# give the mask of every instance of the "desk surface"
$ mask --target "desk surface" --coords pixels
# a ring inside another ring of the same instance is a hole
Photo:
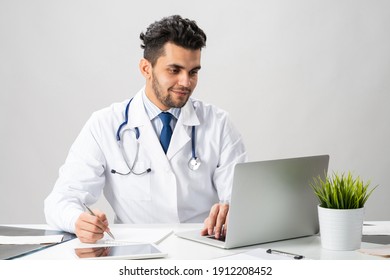
[[[226,250],[184,239],[178,237],[173,233],[163,240],[158,245],[164,252],[168,253],[167,259],[202,260],[221,258],[244,252],[258,248],[268,249],[270,248],[302,255],[309,259],[338,260],[368,260],[383,259],[383,258],[372,256],[355,251],[334,251],[322,249],[319,235],[282,241]],[[22,257],[17,259],[54,260],[75,259],[74,248],[81,246],[80,242],[77,238]],[[200,229],[202,225],[198,224],[177,224],[173,225],[168,224],[164,225],[111,225],[112,231],[119,231],[122,229],[136,228],[151,229],[162,229],[173,230],[174,232],[195,229]],[[362,242],[361,248],[370,248],[377,247],[379,244],[366,243]],[[22,225],[26,227],[41,228],[48,227],[43,225]]]

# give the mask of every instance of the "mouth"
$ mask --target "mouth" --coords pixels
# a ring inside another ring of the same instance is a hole
[[[174,93],[175,94],[182,96],[188,95],[192,92],[190,90],[184,89],[171,89],[170,91]]]

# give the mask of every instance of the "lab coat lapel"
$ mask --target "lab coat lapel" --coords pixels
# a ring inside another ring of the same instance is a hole
[[[145,125],[139,128],[140,130],[141,135],[139,139],[140,145],[142,145],[144,148],[148,153],[153,162],[159,165],[159,168],[164,168],[162,169],[166,170],[170,169],[170,165],[168,160],[163,150],[159,140],[151,123],[149,119],[145,124]]]
[[[129,113],[129,118],[127,126],[131,128],[138,127],[140,132],[139,142],[143,149],[147,151],[154,164],[160,165],[155,168],[164,168],[164,170],[171,167],[170,166],[169,162],[162,148],[158,138],[154,129],[145,110],[142,98],[143,91],[141,90],[134,98],[130,106]]]
[[[181,110],[180,116],[176,124],[167,153],[167,157],[169,160],[185,146],[191,139],[191,134],[192,126],[196,126],[200,123],[192,104],[191,98]]]

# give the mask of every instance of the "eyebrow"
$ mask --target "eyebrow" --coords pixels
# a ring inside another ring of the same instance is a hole
[[[181,65],[177,64],[168,64],[170,65],[166,65],[169,67],[181,69],[185,69],[185,67]],[[201,68],[200,64],[199,66],[195,67],[194,68],[190,70],[190,72],[196,70],[200,70]]]

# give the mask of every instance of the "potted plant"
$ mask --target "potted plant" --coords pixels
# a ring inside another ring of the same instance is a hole
[[[319,200],[318,211],[320,227],[321,244],[323,248],[334,250],[354,250],[360,248],[362,233],[362,229],[364,217],[364,205],[376,187],[369,190],[370,182],[365,182],[359,177],[354,177],[351,172],[339,174],[335,172],[333,174],[322,179],[320,176],[313,179],[311,186]]]

